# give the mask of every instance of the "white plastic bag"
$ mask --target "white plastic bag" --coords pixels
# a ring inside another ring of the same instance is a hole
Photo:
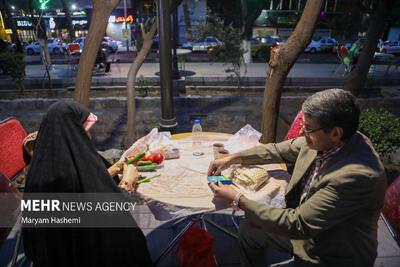
[[[151,140],[155,138],[155,137],[158,133],[158,129],[157,128],[153,128],[151,132],[147,135],[137,140],[130,148],[126,150],[122,156],[122,158],[126,157],[135,156],[140,153],[145,152],[147,152],[148,148],[148,145]]]
[[[247,124],[242,128],[233,136],[228,139],[229,140],[224,143],[224,148],[228,150],[230,154],[242,151],[253,147],[257,145],[262,134],[253,128],[251,125]]]

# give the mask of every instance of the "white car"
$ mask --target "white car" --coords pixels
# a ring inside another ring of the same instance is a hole
[[[85,37],[83,37],[75,39],[72,43],[77,44],[79,44],[81,50],[82,48],[83,50],[85,39]]]
[[[335,39],[326,37],[319,39],[320,51],[329,52],[333,52],[334,50],[333,48],[338,45],[338,43]]]
[[[103,44],[107,45],[110,51],[108,52],[114,52],[118,51],[118,46],[120,42],[118,41],[116,41],[110,37],[104,37],[102,41],[102,45]],[[72,43],[76,43],[79,44],[81,50],[82,49],[83,49],[85,42],[86,37],[80,37],[73,41]]]
[[[380,51],[384,53],[393,54],[395,54],[400,53],[400,41],[386,41],[381,44]]]
[[[312,40],[309,45],[308,45],[304,51],[305,52],[309,52],[313,54],[320,51],[321,50],[320,45],[320,43],[313,40]]]
[[[67,45],[65,43],[58,39],[52,38],[50,38],[46,41],[48,41],[48,45],[49,53],[52,54],[64,54],[64,51],[66,51],[69,49]],[[32,55],[40,53],[40,45],[39,41],[36,41],[35,43],[28,45],[24,47],[24,51],[29,55]]]
[[[209,48],[220,45],[223,45],[223,42],[219,41],[216,37],[214,37],[209,36],[205,38],[203,42],[187,42],[182,45],[182,48],[186,49],[190,49],[193,51],[203,52],[207,52]]]

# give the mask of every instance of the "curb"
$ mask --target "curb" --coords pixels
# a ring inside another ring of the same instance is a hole
[[[286,79],[284,86],[305,87],[313,87],[318,86],[322,87],[343,86],[346,80],[346,77],[342,77],[318,79],[314,77],[294,77]],[[185,77],[187,78],[174,81],[174,83],[185,83],[186,86],[237,86],[236,80],[228,77]],[[91,86],[125,86],[128,78],[122,77],[93,77],[92,80]],[[25,89],[38,89],[49,88],[49,83],[47,79],[39,78],[32,78],[25,80]],[[400,84],[400,78],[393,78],[378,77],[370,79],[371,83],[370,84],[374,86],[391,86]],[[75,83],[75,78],[70,78],[58,78],[52,79],[52,88],[61,88],[74,87]],[[242,79],[241,86],[265,86],[266,77],[246,77]],[[0,90],[18,89],[17,85],[10,79],[6,78],[2,78],[0,81]],[[148,86],[159,86],[160,77],[149,77],[144,79],[149,83]],[[143,79],[138,77],[136,80],[138,86]]]

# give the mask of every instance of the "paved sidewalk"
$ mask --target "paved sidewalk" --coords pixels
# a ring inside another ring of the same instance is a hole
[[[339,64],[321,64],[299,63],[293,66],[286,79],[285,86],[302,87],[342,87],[347,78],[342,67],[337,71]],[[179,67],[182,69],[180,82],[186,82],[186,85],[205,86],[236,86],[236,80],[233,73],[227,71],[231,66],[225,63],[191,62]],[[126,86],[127,74],[131,65],[130,63],[114,63],[111,68],[111,72],[107,73],[95,73],[92,78],[92,86]],[[388,69],[388,65],[373,65],[369,74],[369,84],[376,87],[400,85],[400,69],[395,69],[393,65]],[[250,63],[246,68],[242,68],[241,81],[243,86],[263,87],[265,84],[268,67],[267,63]],[[53,88],[66,88],[74,86],[77,70],[71,69],[69,65],[65,64],[52,65],[51,74]],[[25,88],[32,89],[49,88],[44,65],[27,65],[26,70],[27,76],[25,82]],[[142,80],[157,84],[159,83],[159,63],[144,63],[140,69],[137,76],[137,81]],[[0,89],[4,90],[17,88],[15,84],[8,78],[0,79]]]
[[[288,76],[290,78],[297,78],[301,77],[312,78],[342,78],[344,73],[343,68],[340,68],[338,72],[334,73],[340,64],[312,64],[298,63],[293,66]],[[199,62],[195,63],[191,62],[185,64],[186,77],[228,77],[232,74],[225,71],[231,66],[224,63],[217,63]],[[267,63],[252,63],[247,65],[247,70],[245,73],[245,68],[242,68],[242,76],[247,77],[260,77],[265,78],[267,73],[268,67]],[[112,64],[112,71],[106,74],[105,78],[113,77],[118,78],[126,78],[131,64],[127,63],[122,63],[118,64]],[[137,77],[141,76],[150,78],[159,77],[159,63],[144,63],[140,69]],[[54,78],[76,77],[76,70],[70,70],[69,66],[65,64],[66,65],[53,65],[51,73]],[[375,77],[400,78],[400,70],[394,71],[393,65],[385,76],[387,65],[377,65],[372,73]],[[45,69],[43,65],[28,65],[26,68],[27,79],[34,78],[42,78],[45,73]]]

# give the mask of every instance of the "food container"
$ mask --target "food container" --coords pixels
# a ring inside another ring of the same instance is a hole
[[[214,158],[217,159],[225,157],[229,155],[229,151],[225,149],[219,149],[215,154]]]

